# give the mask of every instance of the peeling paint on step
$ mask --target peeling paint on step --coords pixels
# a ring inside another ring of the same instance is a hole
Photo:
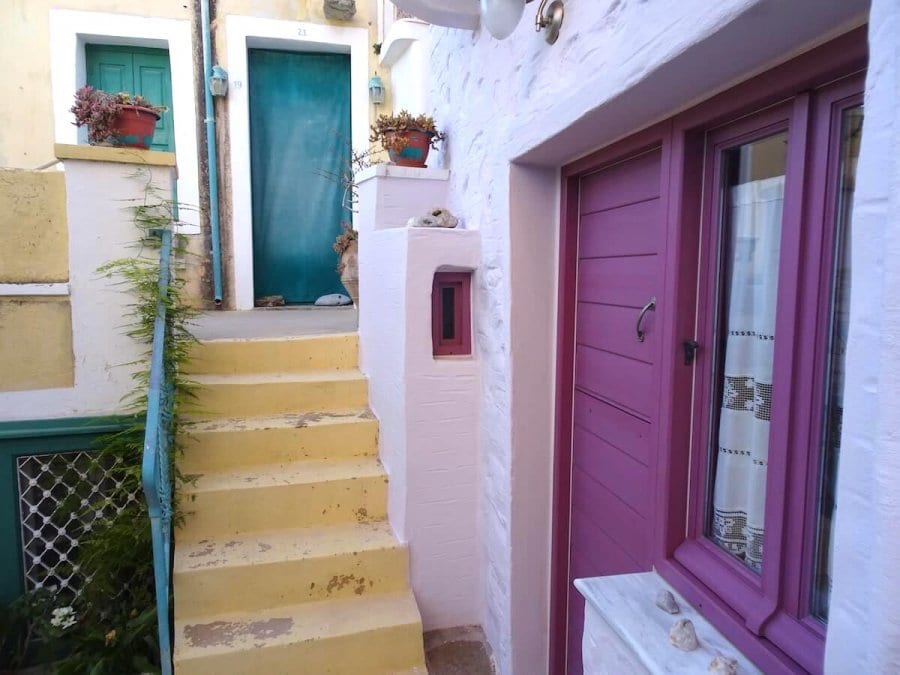
[[[258,640],[269,640],[276,637],[288,634],[294,626],[294,619],[289,618],[274,618],[260,621],[246,622],[234,622],[218,621],[206,624],[187,625],[184,630],[185,637],[189,645],[197,647],[231,646],[238,637],[248,635]]]

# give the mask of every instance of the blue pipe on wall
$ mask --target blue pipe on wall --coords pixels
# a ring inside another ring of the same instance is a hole
[[[207,142],[209,203],[214,291],[214,301],[218,306],[222,301],[222,281],[219,210],[215,112],[209,79],[212,74],[212,65],[211,28],[209,6],[209,0],[200,0],[202,32],[203,63],[205,100],[205,119]]]

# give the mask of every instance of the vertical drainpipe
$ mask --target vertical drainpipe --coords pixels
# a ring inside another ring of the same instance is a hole
[[[205,100],[205,116],[208,162],[208,182],[214,295],[214,301],[216,305],[222,304],[222,281],[219,208],[215,110],[209,81],[212,71],[211,27],[209,5],[209,0],[200,0]]]

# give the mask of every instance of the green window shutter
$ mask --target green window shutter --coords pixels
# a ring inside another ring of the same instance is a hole
[[[127,51],[116,48],[110,48],[94,45],[86,45],[86,57],[87,83],[93,87],[111,93],[125,92],[134,93],[134,73],[133,55]]]
[[[167,108],[157,124],[152,150],[175,151],[171,85],[171,72],[168,50],[98,45],[86,45],[86,60],[87,84],[111,93],[123,91],[133,95],[140,95],[156,105],[161,105]]]

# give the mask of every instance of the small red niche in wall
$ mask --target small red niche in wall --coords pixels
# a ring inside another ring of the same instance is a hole
[[[432,332],[433,352],[434,356],[471,355],[471,272],[435,272],[432,289]]]

